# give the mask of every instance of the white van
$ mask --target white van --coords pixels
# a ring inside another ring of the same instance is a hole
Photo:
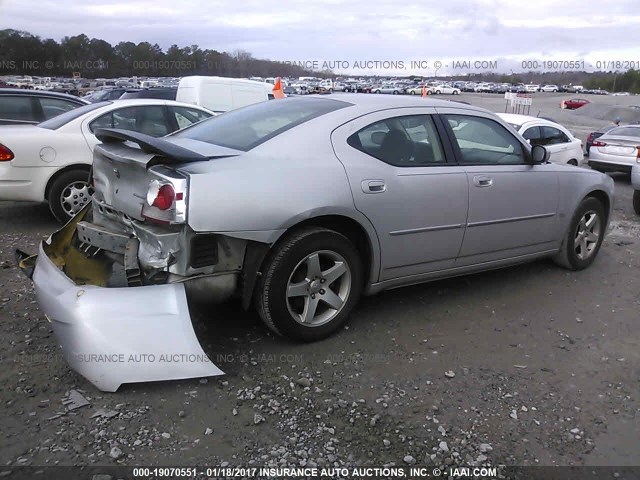
[[[526,92],[532,93],[537,92],[540,90],[540,86],[536,84],[526,84],[525,87]]]
[[[211,76],[190,76],[181,79],[178,87],[176,101],[194,104],[208,109],[217,113],[221,113],[241,107],[274,98],[272,93],[273,85],[263,82],[259,82],[245,79]]]

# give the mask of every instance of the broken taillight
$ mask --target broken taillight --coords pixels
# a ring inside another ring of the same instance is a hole
[[[2,144],[0,144],[0,161],[10,161],[14,159],[15,157],[13,152],[7,147]]]
[[[147,198],[147,202],[150,206],[155,207],[161,210],[167,210],[173,206],[176,196],[175,190],[171,184],[161,184],[157,181],[153,181],[150,186]]]
[[[141,212],[143,217],[155,222],[168,224],[184,223],[186,216],[186,180],[177,178],[166,178],[152,180],[149,184],[146,200]]]

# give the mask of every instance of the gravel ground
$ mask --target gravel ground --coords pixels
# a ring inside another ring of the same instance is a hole
[[[613,226],[593,267],[572,274],[544,261],[477,275],[404,288],[363,299],[346,328],[329,339],[313,344],[295,344],[272,335],[253,314],[231,305],[196,315],[198,336],[215,363],[227,373],[224,377],[123,386],[117,394],[103,394],[70,370],[62,360],[51,327],[37,307],[32,286],[13,264],[13,248],[35,251],[37,242],[56,228],[46,207],[0,201],[0,360],[0,398],[4,407],[0,437],[1,465],[170,465],[174,464],[316,466],[373,465],[640,465],[639,392],[640,336],[638,332],[640,219],[632,213],[629,177],[614,174],[617,188]],[[549,117],[569,114],[557,107],[560,95],[549,94],[534,100]],[[504,101],[495,97],[465,94],[459,98],[504,112]],[[574,114],[568,128],[587,130],[590,125]]]

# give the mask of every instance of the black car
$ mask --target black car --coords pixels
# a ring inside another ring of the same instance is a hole
[[[150,88],[131,89],[127,89],[125,93],[119,99],[133,99],[148,98],[153,99],[176,100],[177,92],[177,88],[163,87],[148,87]]]
[[[120,99],[123,94],[130,90],[130,88],[120,87],[115,87],[96,91],[82,98],[86,100],[91,103],[97,103],[105,101],[110,101]]]
[[[75,96],[66,94],[46,91],[31,90],[8,88],[0,88],[0,125],[19,124],[36,124],[52,118],[58,115],[87,104],[89,102]]]

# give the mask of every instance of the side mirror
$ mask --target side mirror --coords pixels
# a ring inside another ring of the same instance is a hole
[[[549,159],[550,154],[544,146],[540,145],[533,145],[531,152],[531,158],[533,164],[537,164],[546,163]]]

